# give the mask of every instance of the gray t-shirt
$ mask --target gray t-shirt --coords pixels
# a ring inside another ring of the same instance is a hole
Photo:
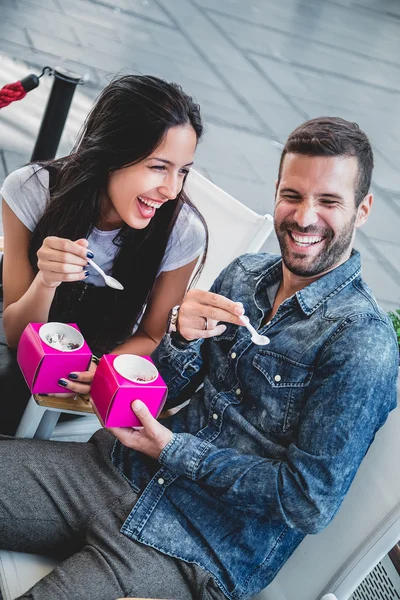
[[[0,190],[0,194],[17,217],[30,231],[34,230],[45,209],[49,194],[49,175],[47,170],[34,165],[28,165],[11,173],[5,180]],[[197,216],[189,206],[183,205],[168,241],[166,250],[159,269],[159,273],[176,269],[190,263],[203,252],[205,243],[205,233],[203,225]],[[120,230],[102,231],[94,227],[88,238],[90,250],[94,253],[96,262],[107,274],[111,274],[114,260],[119,248],[112,242]],[[95,270],[88,266],[90,276],[84,280],[97,286],[105,285],[103,279]]]

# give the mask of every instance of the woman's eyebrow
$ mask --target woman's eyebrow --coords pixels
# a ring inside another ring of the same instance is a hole
[[[170,165],[175,166],[173,162],[166,159],[164,159],[156,157],[150,157],[149,160],[156,160],[164,163]],[[183,165],[186,166],[191,166],[195,163],[193,161]]]

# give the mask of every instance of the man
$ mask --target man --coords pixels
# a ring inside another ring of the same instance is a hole
[[[265,254],[243,255],[219,275],[210,293],[192,289],[177,313],[175,309],[176,332],[166,336],[153,357],[168,384],[170,406],[186,393],[191,403],[160,423],[155,420],[140,401],[132,404],[144,427],[139,430],[113,429],[120,441],[113,447],[111,465],[107,454],[113,445],[105,431],[88,445],[68,445],[69,461],[65,461],[66,444],[52,446],[51,458],[46,460],[46,481],[35,489],[36,518],[42,514],[43,489],[49,489],[53,462],[71,492],[69,500],[51,491],[52,504],[45,498],[52,540],[74,539],[72,531],[81,535],[74,555],[33,588],[30,598],[79,598],[79,590],[85,589],[85,598],[112,598],[111,592],[99,594],[99,590],[123,590],[126,595],[235,600],[251,598],[270,582],[305,535],[320,532],[335,515],[375,434],[396,404],[397,344],[392,325],[361,278],[360,255],[352,249],[356,229],[366,223],[373,201],[369,190],[373,161],[369,140],[357,125],[337,118],[317,118],[302,125],[291,134],[283,150],[276,187],[275,226],[283,258]],[[29,441],[24,456],[9,449],[6,460],[21,482],[20,464],[34,464],[33,445]],[[269,346],[255,346],[239,318],[244,311],[256,328],[271,339]],[[14,505],[20,501],[15,492],[4,513],[16,522]],[[16,542],[0,520],[7,548]],[[55,537],[60,511],[66,527]],[[25,520],[18,531],[27,537]],[[82,576],[91,582],[83,588]],[[50,454],[43,444],[39,452]]]

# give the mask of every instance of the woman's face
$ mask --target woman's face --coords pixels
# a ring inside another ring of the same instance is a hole
[[[163,141],[148,158],[134,165],[117,170],[110,175],[107,190],[107,210],[103,220],[107,226],[120,227],[123,221],[129,226],[135,229],[141,229],[146,227],[158,208],[167,201],[175,199],[182,189],[184,178],[192,165],[197,142],[196,133],[191,125],[187,124],[180,126],[176,126],[169,129]]]

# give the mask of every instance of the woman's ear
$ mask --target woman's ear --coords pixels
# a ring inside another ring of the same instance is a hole
[[[356,228],[362,227],[368,219],[372,207],[373,201],[373,194],[367,194],[362,201],[359,206],[357,210],[357,215],[355,225]]]

